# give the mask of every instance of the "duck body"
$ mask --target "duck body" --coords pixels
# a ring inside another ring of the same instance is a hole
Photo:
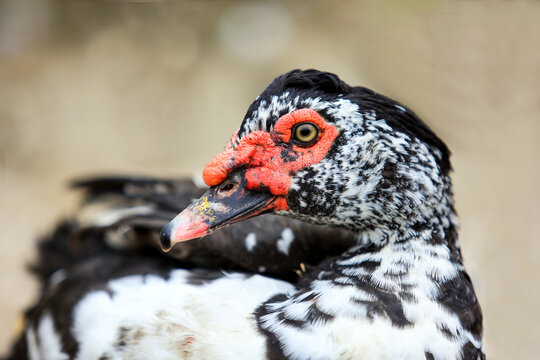
[[[131,269],[125,259],[105,258],[112,263],[122,263],[122,272],[134,272],[134,275],[125,275],[100,282],[98,287],[79,297],[69,313],[42,311],[35,331],[27,331],[26,338],[30,358],[47,358],[42,355],[58,354],[58,358],[95,359],[168,359],[199,358],[250,359],[256,354],[264,353],[266,343],[253,324],[251,312],[262,302],[274,294],[292,290],[293,286],[286,282],[252,274],[238,273],[224,274],[220,272],[168,268],[158,261],[154,263],[148,259],[132,259]],[[69,283],[86,281],[82,274],[68,278],[65,286],[55,290],[64,295],[70,294]],[[58,333],[55,325],[64,321],[71,324],[67,338]],[[50,301],[49,306],[69,305],[54,296]],[[143,275],[137,261],[149,261]]]
[[[184,358],[179,353],[179,324],[162,314],[175,312],[165,304],[182,303],[177,315],[185,321],[192,309],[201,309],[205,298],[213,323],[229,326],[219,314],[230,314],[229,307],[237,294],[246,294],[247,288],[242,291],[241,284],[254,284],[250,290],[261,302],[266,299],[265,283],[269,289],[289,289],[301,274],[327,257],[337,255],[356,243],[355,237],[349,232],[325,226],[318,226],[284,217],[265,215],[233,225],[197,241],[181,243],[166,254],[159,250],[159,232],[176,213],[205,192],[188,179],[160,179],[140,177],[100,177],[76,181],[72,186],[84,192],[83,204],[74,216],[61,222],[53,232],[39,242],[39,256],[30,268],[41,283],[41,295],[36,304],[25,313],[26,329],[13,348],[9,359],[57,358],[76,359],[119,358],[136,358],[135,353],[147,359],[157,350],[158,358]],[[236,298],[236,307],[249,315],[256,306]],[[220,279],[220,284],[227,284],[230,277],[232,286],[221,285],[208,293],[201,291],[206,285]],[[157,287],[165,294],[185,293],[181,299],[172,295],[168,300],[152,292]],[[141,328],[176,329],[172,331],[146,331],[143,338],[139,332],[126,329]],[[243,354],[250,359],[253,353],[251,348],[238,352],[230,351],[232,359]],[[219,358],[227,347],[225,342],[212,357],[208,353],[201,358]],[[203,322],[196,329],[210,328],[217,334],[225,330],[209,326]],[[134,315],[144,313],[143,321],[135,327]],[[158,345],[159,341],[170,344],[170,355]],[[131,304],[124,312],[125,302],[112,299],[128,299]],[[259,293],[252,289],[257,284],[261,284]],[[75,328],[92,330],[75,333]],[[332,244],[323,240],[329,237],[333,238]],[[229,297],[218,305],[215,301]],[[238,345],[245,346],[243,337]],[[109,296],[111,301],[99,301]],[[123,314],[111,318],[115,312]],[[255,273],[268,274],[265,278]],[[42,346],[42,341],[53,346]],[[145,292],[148,296],[137,298]]]
[[[148,231],[155,235],[148,212],[143,222],[130,211],[86,227],[102,234],[118,234],[119,224],[139,224],[134,252],[112,246],[122,241],[103,242],[103,247],[64,270],[44,276],[43,296],[37,306],[28,312],[29,323],[16,349],[33,359],[313,359],[484,359],[481,310],[461,258],[450,176],[449,152],[445,145],[413,112],[395,101],[364,88],[348,86],[335,75],[314,70],[293,71],[276,78],[248,110],[245,119],[224,150],[207,167],[202,176],[211,187],[164,228],[159,241],[164,249],[174,249],[168,257],[149,246],[140,246]],[[273,227],[267,226],[256,236],[257,220],[268,218],[268,212],[284,215],[289,222]],[[191,243],[184,240],[211,234],[217,241],[189,248],[190,255],[175,250]],[[259,271],[273,267],[269,249],[283,249],[288,242],[286,261],[278,261],[270,273]],[[242,257],[220,255],[214,262],[208,248],[219,254],[244,250]],[[261,238],[264,252],[254,255],[253,237]],[[88,185],[93,195],[119,191]],[[241,237],[233,229],[247,224],[254,227]],[[318,239],[300,241],[304,246],[290,247],[298,238]],[[228,232],[231,236],[220,242],[217,236]]]

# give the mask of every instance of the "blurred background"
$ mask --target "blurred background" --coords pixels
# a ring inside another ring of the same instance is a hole
[[[466,265],[475,285],[485,315],[485,338],[489,359],[539,359],[540,243],[536,226],[540,218],[540,1],[314,1],[187,1],[165,2],[119,1],[85,2],[33,0],[0,0],[0,151],[1,155],[0,352],[4,352],[11,340],[17,314],[34,300],[38,286],[25,271],[25,264],[33,258],[36,237],[49,231],[57,220],[75,206],[76,198],[65,189],[67,180],[89,174],[143,174],[160,176],[195,175],[223,146],[242,119],[248,105],[275,76],[294,68],[314,68],[335,72],[350,84],[367,86],[403,102],[416,111],[453,149],[455,191],[461,222],[461,240]]]

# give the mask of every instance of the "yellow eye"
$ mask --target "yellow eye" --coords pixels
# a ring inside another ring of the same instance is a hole
[[[297,123],[293,129],[293,138],[298,144],[303,145],[309,145],[315,141],[318,137],[319,131],[318,127],[314,124],[310,122],[305,122],[301,123]]]

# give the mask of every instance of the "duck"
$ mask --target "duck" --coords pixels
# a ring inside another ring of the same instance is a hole
[[[145,179],[101,178],[75,184],[88,193],[81,217],[60,225],[51,237],[41,242],[41,252],[56,252],[58,261],[38,260],[35,270],[43,274],[40,300],[25,313],[25,327],[11,354],[12,359],[348,359],[486,359],[482,336],[482,312],[471,280],[464,266],[458,238],[458,220],[453,198],[450,151],[443,141],[407,106],[364,87],[350,86],[333,73],[313,70],[293,70],[275,78],[252,103],[240,125],[223,150],[202,171],[207,189],[173,191],[183,184]]]

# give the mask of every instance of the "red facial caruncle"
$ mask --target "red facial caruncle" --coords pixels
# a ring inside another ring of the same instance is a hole
[[[203,172],[203,179],[207,185],[214,186],[219,184],[234,170],[242,167],[246,168],[245,176],[247,183],[246,187],[250,190],[256,190],[263,189],[278,197],[272,208],[276,210],[287,210],[286,197],[289,191],[292,175],[296,172],[319,162],[325,157],[338,133],[335,126],[326,122],[316,111],[309,109],[299,109],[279,118],[270,132],[261,130],[250,133],[244,136],[234,148],[232,144],[238,133],[235,133],[223,152],[217,155],[205,168]],[[313,124],[317,132],[315,138],[307,143],[299,141],[294,131],[298,132],[298,127],[307,124],[313,129]]]

